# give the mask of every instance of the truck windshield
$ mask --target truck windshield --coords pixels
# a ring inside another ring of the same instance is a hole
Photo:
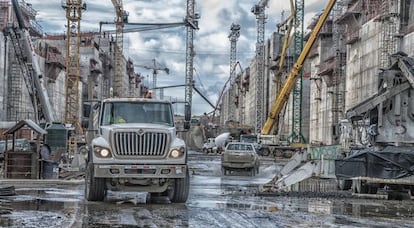
[[[139,102],[106,102],[103,104],[102,119],[102,125],[118,124],[127,123],[148,123],[161,124],[170,126],[174,126],[172,114],[171,105],[167,103],[140,102]]]

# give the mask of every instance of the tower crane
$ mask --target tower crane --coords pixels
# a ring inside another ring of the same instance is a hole
[[[66,12],[66,17],[67,21],[66,28],[67,26],[66,55],[66,92],[65,119],[65,123],[73,125],[78,133],[81,131],[79,115],[79,84],[81,75],[80,74],[80,41],[81,36],[80,31],[80,23],[82,15],[82,11],[86,10],[86,4],[81,2],[83,0],[66,0],[66,3],[62,5]]]
[[[270,0],[261,0],[258,4],[254,5],[250,12],[256,15],[257,23],[257,32],[256,55],[256,66],[257,70],[256,83],[255,82],[256,88],[256,108],[255,131],[258,133],[263,126],[263,112],[264,114],[263,105],[263,88],[264,66],[264,48],[265,26],[265,21],[266,19],[265,8]]]
[[[124,23],[128,23],[128,13],[123,9],[123,5],[122,0],[111,0],[113,5],[115,9],[116,17],[115,23],[116,25],[116,33],[114,49],[114,69],[113,92],[115,97],[122,97],[126,95],[126,91],[123,84],[123,77],[125,76],[123,73],[123,33]]]
[[[187,85],[185,88],[185,109],[184,111],[185,113],[184,128],[189,130],[191,117],[192,99],[192,93],[193,85],[192,87],[193,79],[193,62],[195,53],[194,52],[193,37],[194,39],[194,30],[198,29],[198,24],[199,14],[195,14],[195,0],[187,0],[186,19],[185,18],[187,29],[186,34],[186,75],[185,84]]]
[[[155,97],[156,97],[156,93],[155,88],[157,88],[157,75],[159,70],[165,71],[168,75],[169,73],[169,68],[165,67],[162,67],[158,65],[156,59],[153,59],[153,65],[151,66],[146,65],[142,65],[134,64],[135,67],[141,67],[145,69],[149,69],[152,70],[153,76],[153,87],[152,96]]]
[[[302,80],[303,80],[302,76],[302,72],[300,69],[299,72],[298,79],[292,93],[293,97],[292,122],[292,132],[289,138],[291,142],[297,143],[301,143],[306,142],[302,134]],[[303,38],[304,28],[304,0],[295,0],[295,18],[294,22],[295,26],[294,45],[294,56],[295,62],[299,57],[303,48],[303,43],[304,36]]]
[[[233,70],[233,69],[237,63],[236,53],[237,51],[237,41],[240,36],[240,25],[238,24],[233,23],[230,28],[231,32],[228,37],[230,40],[230,88],[233,84],[235,80],[236,76],[236,71]],[[228,103],[229,117],[230,121],[235,119],[232,111],[232,101],[231,103],[232,97],[230,93],[228,97]],[[230,89],[229,94],[232,90]]]

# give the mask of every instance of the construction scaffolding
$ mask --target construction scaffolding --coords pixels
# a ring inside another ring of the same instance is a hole
[[[379,59],[380,67],[384,69],[390,66],[390,62],[389,56],[395,53],[400,50],[400,42],[402,38],[400,31],[400,19],[399,15],[400,9],[400,4],[401,4],[400,0],[384,0],[381,4],[381,17],[380,15],[381,27],[382,27],[381,32],[379,39],[379,44],[380,52]]]

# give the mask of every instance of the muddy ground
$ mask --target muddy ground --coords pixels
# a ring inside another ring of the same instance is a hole
[[[268,182],[283,163],[277,163],[269,159],[262,160],[259,175],[252,177],[242,172],[225,176],[221,174],[219,155],[213,156],[204,155],[193,151],[189,158],[191,173],[190,195],[186,204],[170,204],[166,198],[153,198],[151,203],[146,204],[146,193],[123,193],[109,192],[105,202],[88,202],[83,199],[83,182],[59,183],[52,182],[34,183],[22,181],[14,183],[17,195],[11,196],[3,196],[0,200],[0,227],[6,227],[414,227],[414,200],[403,200],[405,201],[354,198],[349,192],[339,192],[322,195],[302,194],[295,194],[276,196],[257,196],[258,185]],[[11,184],[3,181],[1,185]]]

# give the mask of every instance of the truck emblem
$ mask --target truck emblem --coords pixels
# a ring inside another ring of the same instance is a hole
[[[139,135],[143,135],[144,134],[144,130],[143,129],[139,129],[138,132]]]

